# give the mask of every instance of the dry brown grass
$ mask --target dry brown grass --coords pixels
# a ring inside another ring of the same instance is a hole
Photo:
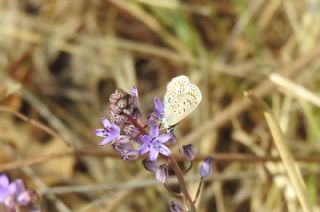
[[[42,194],[43,211],[168,211],[167,201],[173,199],[155,179],[141,167],[140,162],[125,162],[116,157],[110,148],[97,148],[98,139],[92,131],[100,125],[100,117],[104,115],[108,97],[117,86],[129,90],[132,85],[138,85],[143,108],[146,113],[152,110],[154,96],[163,97],[166,84],[172,77],[184,74],[200,87],[204,98],[199,108],[176,127],[176,134],[181,143],[192,143],[198,148],[198,161],[209,154],[215,158],[213,176],[207,180],[197,208],[201,211],[319,211],[319,155],[320,120],[319,111],[319,71],[320,3],[314,0],[234,1],[180,1],[132,0],[80,1],[0,0],[0,172],[5,172],[13,178],[20,177]],[[293,156],[291,163],[299,167],[303,176],[302,184],[306,183],[306,193],[302,192],[307,206],[301,207],[301,196],[286,171],[287,164],[274,143],[272,135],[260,108],[254,107],[242,93],[251,89],[257,97],[264,100],[275,114],[274,124],[281,127],[287,151]],[[195,194],[197,186],[197,165],[187,177],[191,193]]]

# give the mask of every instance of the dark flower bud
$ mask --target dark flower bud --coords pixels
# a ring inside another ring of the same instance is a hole
[[[121,98],[123,99],[119,99],[119,100],[116,104],[116,106],[122,109],[126,108],[127,107],[129,102],[128,101],[126,98]]]
[[[115,113],[110,112],[109,114],[110,120],[114,123],[118,125],[122,125],[121,124],[126,122],[128,119],[128,117],[124,115],[120,115]]]
[[[109,99],[110,103],[116,103],[121,99],[125,97],[128,93],[121,89],[116,89],[114,93],[112,94],[111,95]]]
[[[132,115],[133,111],[133,108],[125,108],[122,110],[124,114],[128,115]]]
[[[144,159],[142,162],[143,165],[145,169],[153,173],[157,173],[156,172],[158,168],[157,162],[156,161],[152,161],[148,159]]]
[[[212,171],[212,159],[213,161],[212,157],[209,156],[209,157],[205,159],[203,163],[201,164],[199,173],[201,177],[206,177],[210,175]]]
[[[119,125],[126,123],[127,123],[128,119],[130,116],[135,119],[137,119],[140,115],[139,104],[137,88],[133,87],[136,88],[131,90],[135,91],[131,94],[130,94],[121,89],[116,89],[116,91],[112,94],[111,95],[109,99],[110,102],[109,111],[110,120],[115,123]]]
[[[118,115],[119,114],[122,112],[122,109],[115,104],[110,104],[109,109],[109,113],[111,113],[111,112]]]
[[[183,209],[183,205],[179,202],[175,201],[171,201],[169,204],[170,212],[181,212],[185,211]]]
[[[196,151],[196,150],[192,144],[187,144],[189,145],[184,145],[183,148],[183,153],[186,159],[190,161],[194,160],[195,159]]]
[[[167,181],[168,177],[168,168],[166,164],[162,164],[164,165],[160,165],[156,171],[156,178],[159,182],[164,183]]]

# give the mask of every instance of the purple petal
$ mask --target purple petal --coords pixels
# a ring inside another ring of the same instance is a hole
[[[160,99],[157,97],[155,97],[154,100],[154,104],[155,108],[154,110],[155,112],[158,116],[158,118],[162,118],[164,111],[164,106]]]
[[[140,155],[144,154],[150,150],[149,145],[148,143],[145,143],[139,148],[138,153]]]
[[[16,197],[12,194],[8,196],[7,197],[4,201],[4,205],[10,209],[14,209],[15,203],[16,203],[15,198]],[[12,210],[7,210],[10,211]]]
[[[25,186],[22,180],[20,179],[16,180],[14,182],[10,183],[9,188],[10,194],[18,195],[22,192],[25,191]]]
[[[156,161],[152,161],[147,159],[144,159],[142,162],[143,165],[145,169],[151,172],[155,173],[157,171],[158,167],[157,163]]]
[[[131,94],[137,97],[138,97],[138,90],[136,86],[132,86],[131,90]]]
[[[110,137],[111,136],[113,136],[115,138],[119,136],[120,134],[120,129],[117,125],[113,124],[113,126],[109,128]]]
[[[172,134],[168,133],[166,134],[161,134],[161,135],[157,137],[157,139],[160,143],[164,143],[171,139],[173,137]]]
[[[32,196],[32,192],[28,190],[27,190],[25,191],[24,191],[18,195],[17,200],[17,202],[21,205],[27,205],[31,202]]]
[[[102,146],[110,143],[114,138],[110,136],[105,137],[102,141],[103,142],[101,142],[97,145]]]
[[[165,183],[167,181],[168,175],[168,170],[167,166],[164,166],[162,165],[157,169],[156,174],[156,179],[162,183]]]
[[[171,150],[166,146],[162,144],[159,151],[160,151],[160,153],[166,156],[170,156],[171,154]]]
[[[159,134],[159,129],[157,125],[155,125],[151,126],[151,128],[149,134],[151,137],[157,137]]]
[[[95,135],[102,137],[106,137],[105,130],[106,129],[96,129],[95,131]]]
[[[166,145],[171,145],[176,143],[176,139],[174,135],[172,133],[172,137],[166,142]]]
[[[151,141],[152,137],[148,135],[142,135],[144,136],[140,136],[139,139],[140,140],[144,143],[149,143]]]
[[[115,141],[116,142],[120,144],[124,144],[129,143],[127,142],[131,139],[127,136],[121,135],[117,137]]]
[[[149,160],[154,161],[156,160],[159,154],[159,149],[155,148],[150,148],[149,156]]]
[[[101,118],[101,121],[104,127],[107,128],[111,127],[112,125],[112,124],[109,120],[105,118]]]
[[[132,149],[131,145],[127,143],[120,143],[114,142],[113,141],[112,146],[115,150],[121,154],[121,152],[128,151],[130,149]]]
[[[0,175],[0,186],[8,186],[9,184],[9,180],[7,176],[3,174],[4,175]]]
[[[4,186],[2,186],[4,187],[0,186],[0,203],[3,203],[8,196],[9,194],[9,188]]]

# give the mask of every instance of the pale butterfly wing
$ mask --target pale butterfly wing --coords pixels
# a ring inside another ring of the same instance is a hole
[[[174,78],[168,83],[167,87],[167,91],[164,98],[164,127],[168,128],[175,125],[187,116],[198,106],[202,99],[201,93],[199,89],[196,85],[190,83],[188,77],[184,76],[181,76]]]
[[[188,77],[182,75],[182,76],[177,77],[173,78],[169,83],[168,82],[167,89],[165,97],[165,102],[166,100],[167,97],[170,100],[171,95],[173,95],[177,93],[182,93],[182,92],[190,83]]]

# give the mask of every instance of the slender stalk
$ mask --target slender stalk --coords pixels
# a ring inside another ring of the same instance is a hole
[[[134,124],[134,128],[135,126],[140,132],[140,133],[144,135],[147,134],[147,133],[144,126],[143,126],[139,123],[138,122],[136,119],[132,118],[132,116],[128,116],[128,119],[133,126]]]
[[[163,184],[167,191],[173,195],[173,196],[180,197],[180,198],[183,197],[183,194],[179,192],[172,191],[165,182],[164,184]]]
[[[197,192],[194,199],[194,204],[195,204],[199,196],[202,186],[204,182],[204,178],[202,176],[198,186]]]
[[[183,175],[183,173],[174,157],[172,156],[170,156],[168,157],[171,163],[171,165],[174,170],[180,186],[181,192],[183,193],[186,200],[188,202],[192,212],[196,212],[196,208],[193,201],[192,202],[192,198],[191,198],[187,188],[186,185]]]
[[[193,162],[191,161],[189,166],[185,171],[184,169],[184,173],[186,173],[190,171],[193,166]]]

